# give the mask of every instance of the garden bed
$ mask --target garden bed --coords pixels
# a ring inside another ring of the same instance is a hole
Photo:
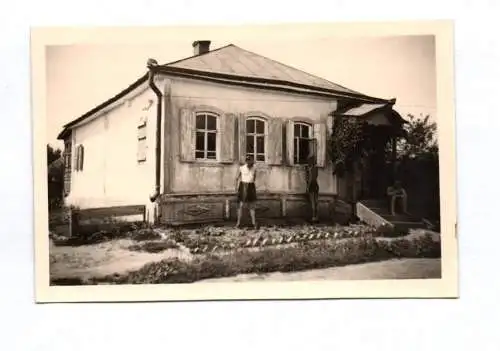
[[[192,230],[180,230],[174,234],[174,240],[189,249],[192,254],[200,254],[231,250],[242,248],[261,247],[321,240],[334,240],[359,237],[392,237],[404,235],[388,228],[376,228],[364,225],[336,226],[323,226],[301,225],[299,226],[291,226],[281,227],[277,226],[265,227],[258,230],[244,230],[221,227],[208,227]]]
[[[149,263],[137,270],[120,274],[111,274],[80,279],[73,277],[60,277],[51,279],[51,283],[56,285],[71,284],[138,284],[189,283],[204,279],[225,277],[251,273],[284,272],[305,270],[387,260],[397,258],[439,258],[441,254],[440,242],[427,233],[409,238],[402,238],[382,239],[367,235],[357,236],[341,240],[297,241],[286,246],[261,246],[257,248],[205,253],[189,260],[177,257],[164,259]],[[221,238],[215,234],[212,238]],[[177,232],[179,237],[183,232]]]

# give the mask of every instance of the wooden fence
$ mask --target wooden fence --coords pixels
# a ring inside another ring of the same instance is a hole
[[[142,222],[146,221],[146,205],[132,205],[128,206],[120,206],[85,209],[71,209],[70,212],[69,231],[70,237],[75,237],[80,235],[82,228],[94,226],[99,227],[100,230],[104,229],[107,225],[114,225],[113,221],[106,221],[110,219],[114,220],[125,217],[132,216],[142,216]]]

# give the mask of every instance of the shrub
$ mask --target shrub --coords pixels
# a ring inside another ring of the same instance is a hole
[[[147,224],[140,222],[128,222],[111,219],[103,219],[105,220],[96,221],[83,225],[79,229],[78,236],[74,237],[52,236],[53,242],[56,246],[71,246],[90,245],[112,240],[114,239],[129,238],[136,241],[155,240],[161,239],[161,235],[157,233]]]
[[[373,231],[374,236],[383,237],[394,237],[403,236],[408,234],[408,230],[405,230],[387,225],[382,225],[375,228],[374,233]]]
[[[165,241],[154,241],[146,242],[129,246],[127,250],[135,251],[153,253],[157,253],[162,252],[168,249],[171,249],[178,248],[178,245],[172,240],[169,240]]]

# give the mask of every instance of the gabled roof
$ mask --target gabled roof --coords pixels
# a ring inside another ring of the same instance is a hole
[[[391,100],[371,97],[316,76],[230,44],[203,54],[186,58],[166,64],[154,67],[155,72],[172,76],[183,77],[252,88],[257,88],[334,98],[344,98],[366,103],[379,104],[388,104]],[[146,73],[129,86],[117,94],[76,119],[64,125],[57,139],[64,139],[71,128],[75,125],[85,120],[106,107],[125,96],[147,81],[148,77]]]
[[[340,85],[276,61],[241,48],[233,44],[231,44],[215,50],[210,51],[204,54],[190,57],[164,65],[162,67],[173,67],[218,73],[223,73],[241,77],[253,77],[284,81],[345,93],[356,94],[362,95],[361,93],[347,88]]]

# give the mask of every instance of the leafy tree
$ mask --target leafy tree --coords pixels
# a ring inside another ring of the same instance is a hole
[[[64,162],[62,156],[62,151],[47,144],[47,169],[48,193],[49,209],[53,209],[62,205],[63,196],[64,180]]]
[[[426,158],[430,157],[437,158],[438,154],[437,129],[437,123],[430,121],[430,116],[428,115],[423,118],[417,118],[413,115],[409,114],[407,119],[408,123],[404,125],[404,130],[405,138],[400,138],[397,147],[398,158]]]
[[[60,158],[62,154],[62,152],[61,150],[57,148],[53,148],[51,145],[47,144],[47,165],[49,165],[54,161]]]
[[[437,136],[437,126],[436,122],[431,122],[428,115],[423,118],[417,118],[411,114],[406,117],[408,122],[404,127],[404,131],[405,137],[400,139],[397,146],[398,167],[397,168],[398,177],[405,183],[410,200],[410,204],[416,214],[439,221],[440,216],[439,177],[439,150]]]

